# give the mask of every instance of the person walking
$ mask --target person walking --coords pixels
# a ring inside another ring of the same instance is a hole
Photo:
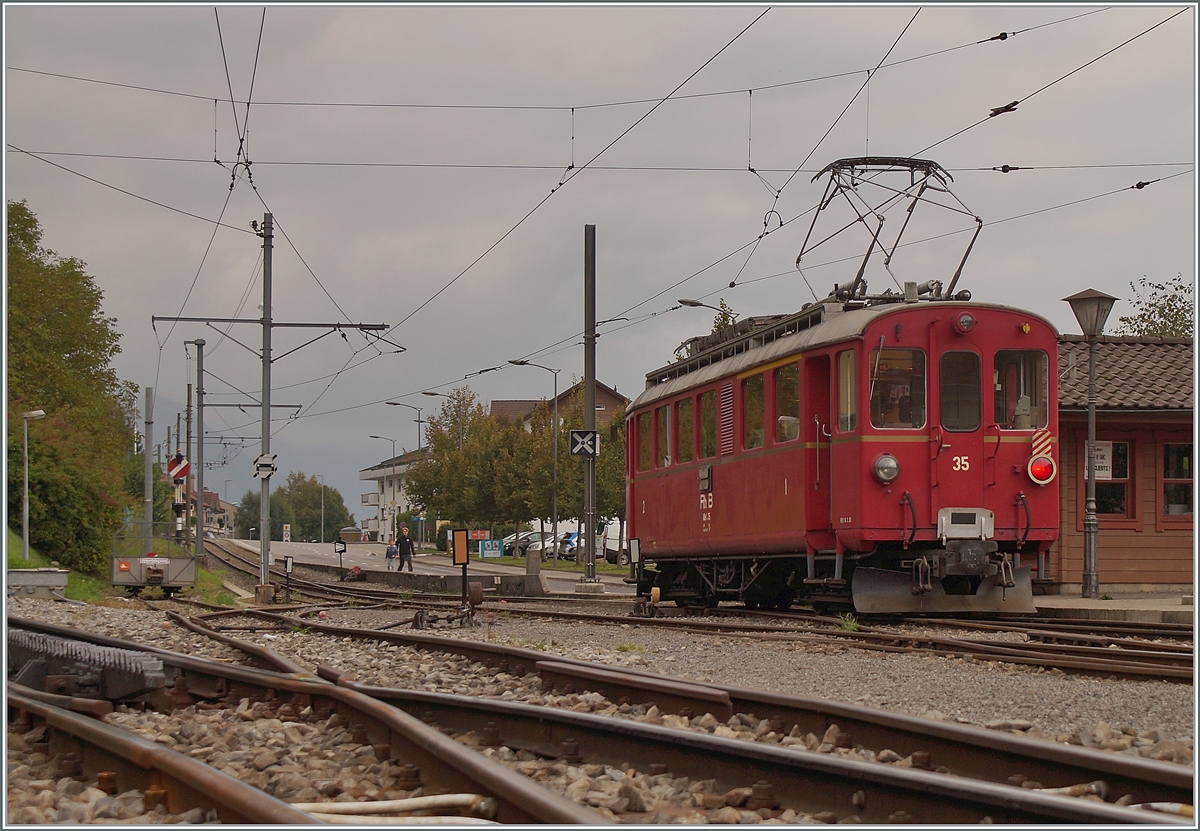
[[[406,562],[410,573],[414,572],[413,563],[413,558],[415,551],[414,541],[409,536],[409,530],[407,525],[401,525],[401,531],[402,535],[398,542],[398,546],[400,561],[399,571],[403,571]]]
[[[398,550],[394,540],[389,538],[385,553],[386,568],[389,572],[394,569],[396,559],[398,555]]]

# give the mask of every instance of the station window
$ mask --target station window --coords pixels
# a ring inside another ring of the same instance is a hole
[[[1049,411],[1048,360],[1047,354],[1040,350],[1001,350],[996,353],[993,379],[995,424],[1004,429],[1038,429],[1047,427]]]
[[[842,432],[848,432],[857,429],[857,388],[855,351],[851,350],[838,353],[837,359],[838,382],[837,386],[838,396],[838,429]]]
[[[699,395],[700,439],[700,459],[715,458],[717,446],[717,413],[716,390],[710,390]]]
[[[1193,490],[1192,443],[1168,443],[1163,444],[1163,474],[1162,479],[1163,515],[1170,517],[1190,517],[1193,512]]]
[[[656,416],[657,438],[656,442],[657,450],[656,458],[658,467],[665,467],[670,465],[670,406],[666,405],[656,409]]]
[[[948,352],[942,355],[940,373],[941,377],[940,398],[942,426],[948,431],[969,432],[977,430],[981,423],[981,363],[979,355],[973,352]]]
[[[638,413],[637,422],[638,460],[637,470],[642,471],[651,470],[653,455],[653,428],[651,412]]]
[[[799,438],[799,364],[793,363],[774,369],[776,432],[775,442],[780,443],[793,441]]]
[[[693,399],[689,397],[676,402],[676,420],[677,432],[676,455],[677,460],[682,463],[691,461],[693,457],[694,443],[694,408]]]
[[[1097,514],[1120,517],[1131,517],[1133,505],[1130,496],[1131,489],[1132,451],[1131,443],[1126,441],[1097,441],[1096,476],[1095,490],[1096,494]],[[1083,468],[1085,484],[1086,482],[1086,450]]]
[[[742,413],[743,435],[743,449],[754,449],[764,445],[764,377],[761,373],[742,380]]]
[[[925,354],[921,349],[899,348],[873,349],[870,356],[870,412],[872,425],[877,428],[917,428],[925,426],[926,418],[925,393],[926,363]]]

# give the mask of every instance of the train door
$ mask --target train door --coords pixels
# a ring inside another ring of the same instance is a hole
[[[938,367],[939,401],[938,421],[931,431],[930,451],[933,456],[932,521],[936,523],[939,509],[980,507],[984,486],[984,433],[982,375],[981,355],[973,351],[943,351]]]
[[[805,449],[805,512],[806,542],[811,550],[831,550],[835,544],[833,533],[830,498],[832,469],[831,458],[831,364],[829,355],[815,355],[804,359],[804,386],[801,428]]]

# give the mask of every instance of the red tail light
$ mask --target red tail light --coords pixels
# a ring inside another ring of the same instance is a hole
[[[1057,472],[1057,465],[1051,456],[1039,455],[1030,459],[1027,468],[1027,472],[1031,480],[1037,485],[1046,485],[1053,481]]]

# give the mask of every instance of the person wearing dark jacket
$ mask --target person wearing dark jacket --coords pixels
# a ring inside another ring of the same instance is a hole
[[[414,571],[413,564],[413,558],[415,551],[414,541],[409,537],[409,528],[405,525],[401,525],[401,531],[402,535],[397,543],[400,560],[399,570],[403,571],[406,563],[410,573]]]

